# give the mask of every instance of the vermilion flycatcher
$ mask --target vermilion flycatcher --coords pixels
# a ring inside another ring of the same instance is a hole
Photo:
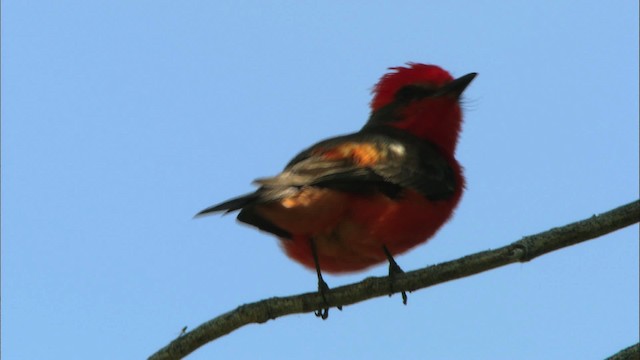
[[[429,239],[451,216],[460,199],[465,183],[461,167],[454,157],[462,122],[460,96],[477,74],[471,73],[456,79],[439,66],[411,63],[404,67],[394,67],[374,87],[369,120],[360,131],[318,142],[294,157],[277,176],[254,180],[260,186],[256,191],[205,209],[197,215],[240,210],[237,220],[278,236],[287,255],[307,267],[317,270],[319,290],[324,295],[329,289],[321,275],[322,271],[336,273],[357,271],[386,261],[390,262],[390,276],[401,271],[393,257]],[[322,309],[316,315],[326,318],[329,309]]]

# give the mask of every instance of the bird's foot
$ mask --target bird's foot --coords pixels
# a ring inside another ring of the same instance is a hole
[[[325,281],[320,277],[318,280],[318,291],[322,297],[326,307],[315,311],[314,314],[318,317],[322,318],[325,321],[328,317],[329,313],[329,309],[328,302],[326,296],[330,289]],[[340,310],[342,310],[342,306],[335,306]]]
[[[404,274],[404,272],[401,268],[397,263],[391,254],[385,246],[383,246],[383,249],[387,258],[389,262],[389,268],[390,288],[390,292],[389,296],[392,296],[395,292],[394,287],[395,277],[398,275]],[[401,292],[403,304],[406,305],[408,298],[406,293],[407,292],[403,291]]]

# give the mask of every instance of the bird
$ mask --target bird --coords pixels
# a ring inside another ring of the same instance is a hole
[[[319,291],[326,304],[326,295],[330,290],[322,276],[323,272],[336,274],[360,271],[388,261],[391,280],[403,271],[393,257],[429,240],[451,217],[460,200],[465,187],[465,180],[462,167],[454,157],[462,124],[461,95],[478,74],[472,73],[456,78],[439,66],[419,63],[407,63],[403,66],[389,68],[373,88],[370,116],[360,131],[319,141],[298,154],[275,176],[255,179],[256,190],[209,207],[199,212],[196,217],[216,213],[225,214],[238,211],[237,220],[277,237],[286,255],[309,269],[316,271]],[[327,319],[328,306],[315,312],[316,316]],[[403,303],[407,301],[406,293],[402,291]]]

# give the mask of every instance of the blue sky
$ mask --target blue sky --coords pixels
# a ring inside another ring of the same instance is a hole
[[[191,219],[196,212],[218,201],[249,191],[254,178],[276,174],[296,152],[320,139],[359,129],[367,118],[371,87],[388,68],[410,61],[438,64],[458,76],[474,71],[480,74],[465,93],[465,124],[457,155],[466,170],[468,189],[454,218],[428,243],[397,259],[404,269],[410,270],[492,248],[638,199],[638,3],[634,1],[533,1],[388,2],[112,1],[6,1],[2,3],[2,356],[7,359],[144,359],[177,336],[183,325],[192,328],[243,303],[315,290],[315,274],[286,259],[273,238],[235,222],[233,216]],[[188,359],[232,358],[243,359],[413,358],[448,359],[600,359],[638,341],[638,225],[596,240],[553,253],[526,264],[517,264],[410,294],[408,307],[398,297],[380,298],[332,312],[329,321],[319,321],[312,315],[297,315],[243,328],[193,353]],[[332,287],[387,273],[386,265],[363,273],[325,278]]]

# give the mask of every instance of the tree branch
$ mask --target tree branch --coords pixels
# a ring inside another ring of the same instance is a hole
[[[393,288],[395,292],[413,291],[482,272],[516,262],[526,262],[550,252],[598,237],[636,223],[640,222],[640,201],[636,201],[590,218],[524,238],[509,245],[493,250],[484,251],[451,261],[394,276]],[[181,359],[203,345],[250,323],[262,323],[285,315],[311,312],[327,306],[319,294],[315,292],[285,297],[275,297],[240,306],[234,310],[208,321],[174,340],[149,358],[149,360],[158,360]],[[327,295],[328,305],[332,307],[354,304],[372,298],[389,295],[391,284],[389,277],[370,277],[358,283],[334,288]]]
[[[640,343],[636,343],[635,345],[632,345],[624,349],[610,357],[609,357],[605,360],[636,360],[640,359]]]

